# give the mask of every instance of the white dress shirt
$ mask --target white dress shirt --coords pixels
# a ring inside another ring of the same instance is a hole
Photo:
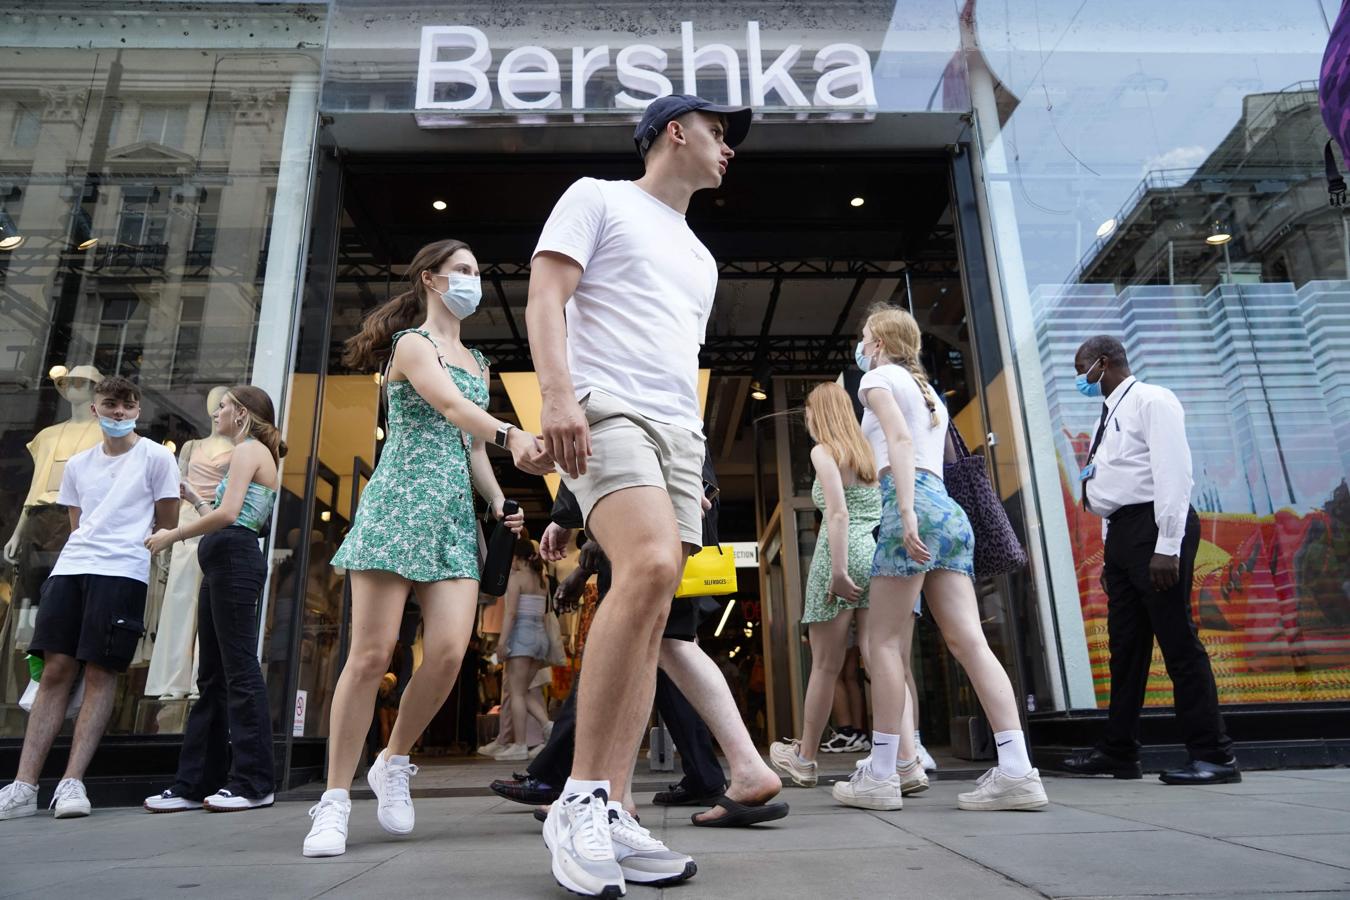
[[[1103,537],[1106,532],[1105,518],[1125,506],[1153,502],[1158,533],[1155,553],[1178,557],[1185,530],[1193,484],[1191,455],[1186,437],[1183,408],[1171,390],[1141,382],[1132,376],[1121,383],[1106,400],[1107,427],[1093,459],[1094,473],[1083,485],[1090,511],[1104,517]]]

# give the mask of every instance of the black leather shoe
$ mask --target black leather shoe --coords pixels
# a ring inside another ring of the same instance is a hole
[[[1164,783],[1174,785],[1200,785],[1238,783],[1242,781],[1241,774],[1237,767],[1235,758],[1223,764],[1217,764],[1199,760],[1191,760],[1182,768],[1167,771],[1161,774],[1160,779]]]
[[[561,793],[561,787],[554,787],[547,785],[532,777],[528,776],[515,780],[494,780],[489,787],[493,792],[506,799],[515,802],[535,806],[547,805],[557,800]]]
[[[690,791],[683,782],[670,785],[668,790],[656,793],[653,798],[652,802],[657,805],[672,806],[709,806],[722,794],[723,788],[719,787],[706,793],[698,793]]]
[[[1142,769],[1138,760],[1123,760],[1095,749],[1090,751],[1085,751],[1064,759],[1059,766],[1061,770],[1070,774],[1084,776],[1110,775],[1115,778],[1132,780],[1142,778]]]

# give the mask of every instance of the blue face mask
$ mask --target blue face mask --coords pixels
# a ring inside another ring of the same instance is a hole
[[[1085,372],[1076,376],[1075,386],[1079,393],[1088,398],[1099,398],[1103,396],[1103,390],[1100,377],[1097,382],[1090,382],[1087,377],[1097,366],[1100,361],[1099,359]]]
[[[865,373],[869,371],[871,367],[871,359],[865,355],[864,350],[865,341],[859,341],[855,348],[855,362],[859,369]]]
[[[472,276],[455,274],[446,276],[448,280],[447,289],[439,294],[444,304],[455,317],[462,320],[472,315],[477,309],[481,301],[481,279],[477,276]]]
[[[124,419],[119,421],[109,417],[99,416],[99,423],[104,433],[110,437],[117,438],[124,437],[134,431],[136,423],[136,419]]]

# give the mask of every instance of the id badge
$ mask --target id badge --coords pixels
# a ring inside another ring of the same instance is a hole
[[[1082,468],[1079,478],[1080,482],[1085,482],[1093,477],[1095,473],[1095,461]]]

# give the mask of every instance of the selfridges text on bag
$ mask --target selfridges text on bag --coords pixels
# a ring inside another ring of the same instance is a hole
[[[735,555],[731,550],[718,546],[704,548],[691,556],[686,564],[679,588],[674,596],[681,597],[719,596],[735,593],[737,589]]]

